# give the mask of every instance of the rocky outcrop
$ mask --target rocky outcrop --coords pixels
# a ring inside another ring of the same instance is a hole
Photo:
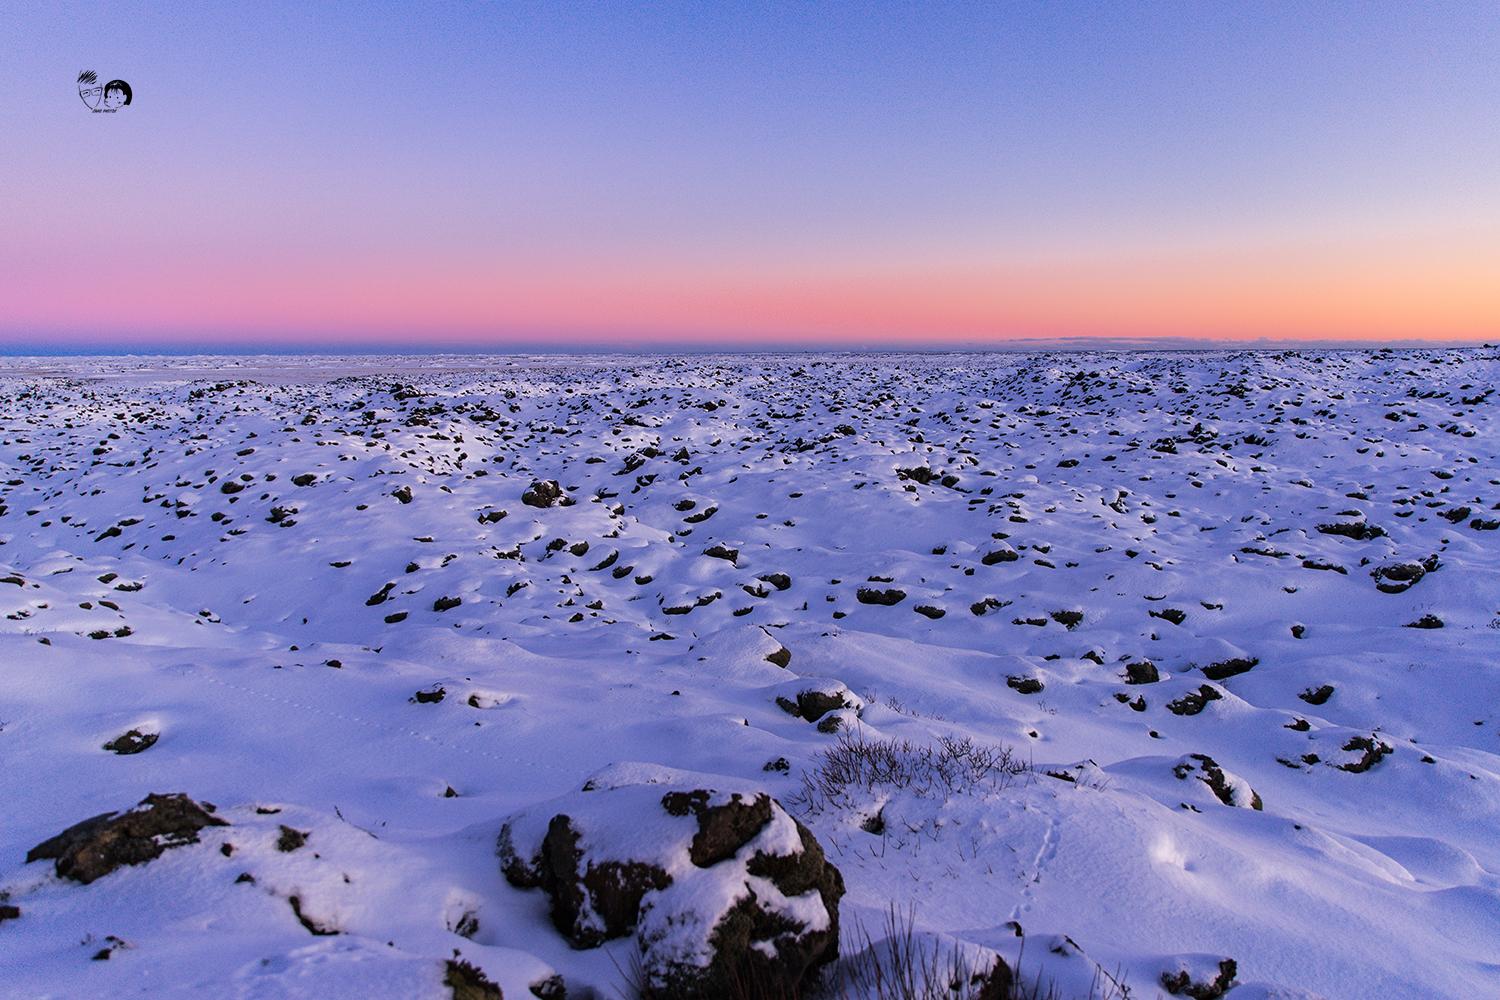
[[[1196,692],[1190,691],[1166,705],[1167,709],[1174,714],[1186,716],[1196,715],[1203,711],[1208,702],[1221,699],[1223,695],[1215,688],[1210,685],[1205,684],[1200,686]]]
[[[570,506],[575,502],[565,494],[559,483],[555,480],[538,481],[533,482],[528,490],[523,493],[521,499],[524,504],[537,508],[545,509],[554,506]]]
[[[212,815],[215,807],[206,803],[201,804],[181,793],[163,795],[150,794],[133,809],[125,813],[109,812],[91,818],[69,828],[31,849],[27,854],[26,863],[44,859],[54,859],[57,876],[88,884],[121,866],[142,864],[159,856],[167,849],[198,842],[198,831],[208,826],[228,826],[227,822]]]
[[[1377,590],[1391,594],[1401,593],[1418,583],[1426,575],[1437,570],[1442,565],[1435,554],[1419,562],[1398,563],[1378,567],[1369,574],[1375,579]]]
[[[587,948],[633,933],[641,955],[641,987],[660,1000],[707,1000],[740,989],[753,998],[794,995],[838,954],[838,903],[844,892],[842,878],[811,833],[761,787],[738,779],[685,773],[639,763],[607,767],[577,792],[510,818],[500,832],[501,871],[513,886],[542,889],[550,898],[553,922],[574,947]]]
[[[1244,779],[1223,770],[1211,757],[1201,754],[1190,754],[1179,759],[1172,770],[1179,780],[1185,780],[1190,776],[1194,776],[1208,787],[1220,801],[1226,805],[1260,811],[1263,807],[1261,798]]]

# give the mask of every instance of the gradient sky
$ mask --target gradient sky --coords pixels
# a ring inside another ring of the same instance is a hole
[[[29,3],[0,1],[0,346],[347,346],[697,343],[974,345],[1054,337],[1480,339],[1500,336],[1500,13],[1494,3],[1270,2],[702,3]],[[117,114],[90,114],[74,83],[82,68],[131,83],[135,99]]]

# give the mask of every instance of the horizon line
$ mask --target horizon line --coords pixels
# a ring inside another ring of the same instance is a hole
[[[89,357],[187,357],[490,356],[522,355],[535,356],[756,354],[761,355],[834,354],[879,355],[904,354],[974,354],[1047,352],[1144,352],[1163,351],[1208,352],[1221,351],[1481,349],[1499,346],[1480,339],[1384,339],[1268,338],[1215,340],[1206,338],[1168,337],[1062,337],[1020,339],[982,343],[962,341],[858,343],[814,341],[800,347],[773,341],[743,341],[726,343],[649,341],[619,342],[582,341],[574,344],[531,342],[479,345],[468,343],[395,343],[368,345],[326,342],[302,346],[252,341],[220,343],[191,342],[175,345],[97,341],[67,345],[31,343],[0,344],[0,357],[16,358]]]

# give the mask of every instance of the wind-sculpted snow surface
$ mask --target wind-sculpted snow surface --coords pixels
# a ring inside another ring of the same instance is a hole
[[[1188,974],[1234,981],[1229,997],[1419,998],[1500,994],[1500,562],[1499,357],[1490,350],[905,356],[10,360],[0,374],[0,968],[0,996],[208,993],[243,997],[449,997],[458,962],[515,995],[616,995],[631,977],[630,939],[574,951],[537,894],[507,884],[494,849],[502,824],[620,760],[731,778],[761,786],[813,835],[844,879],[842,963],[895,906],[922,936],[1019,966],[1021,984],[1086,995],[1092,979],[1153,997]],[[153,793],[214,802],[229,825],[81,886],[26,852],[89,817],[127,810]],[[279,827],[308,836],[284,852]]]

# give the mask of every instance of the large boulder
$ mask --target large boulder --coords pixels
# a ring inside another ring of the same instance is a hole
[[[660,1000],[705,1000],[739,991],[752,998],[794,995],[838,955],[838,903],[844,892],[842,878],[811,833],[756,783],[641,764],[618,764],[601,771],[575,792],[508,818],[498,840],[502,871],[512,886],[542,889],[550,898],[553,924],[577,949],[634,933],[640,956],[642,990]]]
[[[196,802],[183,793],[150,794],[133,809],[125,813],[109,812],[91,818],[69,828],[31,849],[26,856],[27,863],[44,859],[54,859],[57,876],[87,884],[113,871],[122,864],[137,865],[154,859],[170,848],[198,842],[198,831],[208,826],[228,826],[227,822],[213,815],[214,805]]]

